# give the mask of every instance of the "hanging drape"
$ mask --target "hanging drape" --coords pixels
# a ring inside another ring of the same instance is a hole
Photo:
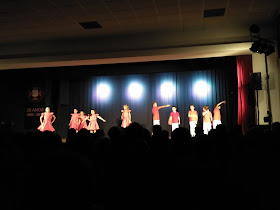
[[[249,122],[249,113],[250,115],[249,106],[249,91],[250,73],[252,73],[253,72],[252,67],[252,56],[250,55],[243,55],[241,56],[237,56],[236,60],[237,64],[237,70],[238,90],[238,125],[242,126],[243,133],[245,132]]]

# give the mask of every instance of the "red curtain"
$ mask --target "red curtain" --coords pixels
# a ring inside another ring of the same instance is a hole
[[[240,56],[237,56],[237,70],[238,90],[238,125],[242,125],[243,134],[246,130],[247,126],[249,122],[249,101],[249,91],[250,73],[252,73],[253,72],[252,67],[252,56],[250,55],[244,55]]]

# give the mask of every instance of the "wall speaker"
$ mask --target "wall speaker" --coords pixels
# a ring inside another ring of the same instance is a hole
[[[250,89],[255,90],[262,90],[261,79],[261,72],[254,72],[256,73],[251,73],[250,76]]]

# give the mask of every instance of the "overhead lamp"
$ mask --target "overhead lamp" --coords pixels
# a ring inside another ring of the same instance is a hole
[[[261,41],[259,40],[257,40],[253,42],[251,47],[250,50],[250,51],[254,52],[258,52],[259,49],[261,45]]]
[[[269,45],[266,50],[265,53],[266,56],[270,56],[269,55],[275,52],[275,47],[273,45]]]
[[[267,56],[271,54],[276,51],[275,50],[274,43],[271,41],[260,37],[254,36],[255,41],[252,44],[251,48],[249,48],[250,50],[251,51],[255,53],[264,54]]]
[[[262,54],[266,51],[268,44],[267,42],[263,41],[261,41],[261,43],[257,52],[260,54]]]

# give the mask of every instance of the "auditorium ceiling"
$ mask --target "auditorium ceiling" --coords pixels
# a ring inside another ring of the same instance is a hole
[[[175,0],[44,0],[1,0],[0,15],[0,69],[4,69],[36,67],[31,65],[24,66],[24,64],[41,62],[41,66],[55,65],[64,65],[58,62],[81,61],[66,65],[95,64],[88,61],[104,59],[97,64],[106,63],[106,59],[125,59],[118,62],[126,62],[125,57],[138,57],[137,62],[141,60],[140,55],[147,56],[146,60],[149,60],[149,56],[163,56],[178,54],[178,50],[196,54],[199,46],[206,48],[212,45],[227,48],[235,43],[247,43],[246,47],[251,40],[249,28],[253,23],[261,27],[261,35],[274,40],[276,36],[276,21],[280,13],[280,0],[274,0]]]

